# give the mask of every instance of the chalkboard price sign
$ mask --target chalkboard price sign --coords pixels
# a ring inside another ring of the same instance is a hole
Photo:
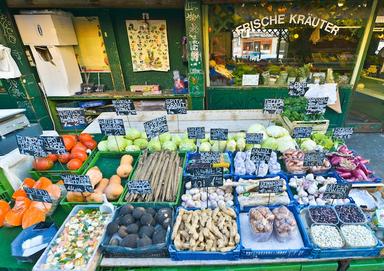
[[[307,103],[306,114],[310,115],[313,114],[324,114],[326,110],[326,108],[328,101],[328,97],[321,97],[317,98],[309,98],[307,99]]]
[[[197,168],[190,178],[191,184],[193,188],[212,187],[216,187],[223,186],[223,168],[212,168],[208,169],[200,169],[199,171]]]
[[[337,127],[333,129],[333,138],[340,139],[346,139],[350,138],[353,133],[353,128],[351,127]]]
[[[24,187],[23,188],[27,195],[30,200],[39,202],[48,203],[52,203],[52,200],[49,194],[46,190],[32,188]]]
[[[220,160],[221,154],[218,152],[213,152],[209,151],[211,152],[206,152],[194,153],[192,156],[193,159],[201,163],[218,163]]]
[[[266,163],[268,163],[269,162],[272,151],[271,149],[263,148],[253,148],[252,147],[251,152],[250,160],[256,163],[259,163],[263,161]]]
[[[259,184],[259,193],[279,193],[283,192],[283,182],[280,178],[280,180],[266,181],[260,181]]]
[[[348,197],[350,189],[351,189],[352,185],[348,183],[343,184],[339,183],[341,184],[328,184],[326,187],[326,189],[323,195],[323,199],[344,199]]]
[[[187,107],[186,103],[184,99],[166,99],[165,102],[165,108],[167,112],[167,114],[171,115],[182,114],[187,114]]]
[[[128,99],[122,99],[120,100],[114,100],[112,101],[114,108],[115,106],[115,111],[117,115],[137,115],[137,114],[133,101]]]
[[[93,187],[90,180],[89,176],[85,175],[64,174],[60,176],[63,179],[66,190],[70,192],[86,192],[93,193],[94,191]]]
[[[305,153],[304,158],[304,166],[307,167],[318,166],[322,166],[324,162],[325,156],[324,152],[308,152],[310,153]]]
[[[291,96],[304,96],[308,89],[309,89],[306,82],[292,82],[294,83],[289,83],[289,84],[288,88],[289,92],[288,94]]]
[[[101,132],[101,133],[105,135],[122,136],[126,134],[125,132],[124,121],[121,119],[100,119],[98,120]]]
[[[152,192],[152,188],[148,180],[132,180],[127,183],[128,187],[128,190],[130,194],[151,194]]]
[[[205,137],[205,127],[189,127],[187,128],[188,138],[191,139],[204,139]]]
[[[214,129],[210,129],[210,136],[211,140],[223,140],[221,141],[227,140],[228,136],[228,129],[216,128],[212,128]]]
[[[44,157],[48,155],[44,149],[44,147],[43,140],[39,137],[30,137],[26,136],[16,135],[16,142],[19,150],[21,154],[26,154],[31,155],[35,157]]]
[[[264,135],[261,133],[246,133],[246,137],[245,138],[246,144],[260,144],[262,142],[263,138]]]
[[[186,172],[190,174],[192,174],[193,173],[195,169],[203,169],[210,168],[212,167],[212,163],[204,163],[200,162],[197,162],[193,163],[188,163],[186,167]]]
[[[311,137],[312,131],[313,130],[312,127],[295,127],[293,130],[292,137],[295,138],[307,138]]]
[[[60,120],[61,123],[64,128],[68,127],[72,127],[83,126],[87,125],[87,122],[85,118],[85,113],[83,108],[57,108],[57,110]]]
[[[264,102],[263,114],[280,114],[283,112],[284,106],[284,100],[282,99],[265,99]]]
[[[43,147],[46,152],[52,154],[63,154],[67,152],[65,148],[64,142],[62,137],[58,136],[40,136],[43,142]]]
[[[146,134],[149,139],[153,138],[161,134],[168,132],[168,127],[167,120],[165,116],[164,116],[145,122],[144,123],[144,127]]]

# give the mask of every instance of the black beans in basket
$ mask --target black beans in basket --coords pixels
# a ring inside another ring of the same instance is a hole
[[[364,223],[366,220],[365,216],[357,206],[353,205],[337,205],[335,208],[338,215],[342,223]]]
[[[329,224],[336,224],[338,223],[338,219],[336,213],[332,208],[319,206],[317,207],[309,208],[310,215],[314,223]]]

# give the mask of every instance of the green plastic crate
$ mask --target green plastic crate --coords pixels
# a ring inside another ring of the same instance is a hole
[[[301,271],[336,271],[338,268],[338,262],[336,261],[332,262],[320,262],[304,263],[302,264]]]
[[[14,192],[14,190],[10,183],[9,182],[2,168],[0,168],[0,200],[10,201]]]
[[[183,169],[184,171],[186,161],[185,157],[185,153],[178,152],[179,157],[181,158],[182,172],[180,173],[178,186],[177,191],[176,200],[172,202],[148,202],[146,203],[160,204],[166,206],[173,207],[177,206],[180,202],[181,193],[182,187]],[[135,205],[139,205],[143,203],[144,202],[127,202],[126,203],[125,198],[128,192],[128,186],[126,185],[123,193],[119,201],[119,205],[123,205],[129,203],[135,206]],[[137,164],[136,163],[133,174],[129,177],[129,181],[133,179],[136,173]]]
[[[384,260],[383,258],[379,258],[377,259],[355,260],[352,260],[348,269],[348,271],[380,271],[384,270]]]
[[[99,167],[99,168],[103,174],[103,178],[110,178],[111,176],[116,174],[116,170],[120,163],[121,157],[126,154],[130,155],[134,158],[133,163],[133,169],[135,168],[137,162],[141,152],[97,152],[97,153],[86,169],[84,170],[84,174],[91,168],[95,166]],[[98,204],[93,202],[68,202],[65,196],[60,204],[66,211],[70,211],[75,206],[77,205]],[[129,177],[122,180],[122,184],[125,188],[126,183],[135,170],[132,170]],[[118,201],[112,202],[112,204],[117,205],[120,200],[116,200]],[[124,190],[122,194],[124,194]]]

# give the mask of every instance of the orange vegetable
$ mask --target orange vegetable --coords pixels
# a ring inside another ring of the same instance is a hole
[[[117,200],[123,192],[124,189],[122,185],[121,184],[121,178],[117,175],[113,175],[110,179],[108,186],[104,189],[104,193],[106,194],[108,200],[113,201]]]
[[[6,215],[10,210],[10,207],[8,203],[9,202],[3,201],[5,200],[0,200],[0,226],[1,228],[4,224],[4,220]]]
[[[85,145],[80,142],[77,142],[73,148],[72,147],[71,152],[74,152],[80,150],[85,152],[87,149]]]
[[[28,198],[22,197],[18,197],[16,200],[14,207],[9,211],[7,213],[5,216],[4,225],[8,227],[12,227],[19,226],[22,224],[22,219],[24,214],[29,207],[31,203],[31,202]]]
[[[46,212],[43,210],[37,207],[32,207],[32,206],[28,208],[24,214],[22,220],[22,228],[25,229],[31,226],[41,222],[44,222],[46,218]]]
[[[82,165],[83,163],[80,159],[76,158],[75,159],[71,159],[67,164],[67,168],[70,170],[75,170],[79,169]]]
[[[15,200],[20,197],[23,198],[21,197],[27,198],[27,196],[26,192],[22,189],[19,189],[17,190],[13,193],[12,198]]]
[[[52,184],[46,188],[46,190],[49,194],[52,200],[57,200],[59,199],[61,194],[61,190],[59,186],[55,184]]]
[[[70,159],[70,153],[65,153],[58,156],[58,161],[63,164],[66,164]]]
[[[56,154],[48,154],[46,158],[52,161],[52,162],[56,162],[58,159],[58,155]]]
[[[55,163],[51,160],[47,158],[41,158],[39,157],[34,160],[32,164],[34,169],[38,170],[39,171],[48,170],[52,168],[54,164]]]
[[[51,184],[52,186],[52,184],[51,180],[45,177],[40,177],[36,183],[33,188],[47,190],[47,189]]]
[[[95,190],[94,188],[94,193],[92,193],[86,198],[87,202],[103,202],[103,192],[108,185],[109,181],[107,178],[103,178],[98,184],[96,188]]]
[[[80,142],[85,143],[83,142],[93,140],[92,134],[91,136],[89,133],[81,133],[78,137]]]
[[[97,144],[98,143],[94,140],[93,139],[86,141],[82,142],[86,147],[88,149],[92,150],[96,148]]]
[[[25,178],[23,182],[23,186],[25,186],[29,188],[33,188],[33,187],[35,184],[36,183],[34,179],[30,178]]]
[[[62,136],[65,147],[67,151],[70,151],[75,145],[77,141],[76,138],[71,135],[64,135]]]
[[[76,151],[72,151],[70,157],[72,159],[76,159],[74,158],[80,159],[83,163],[88,157],[88,156],[86,152],[84,151],[78,150],[74,150]]]

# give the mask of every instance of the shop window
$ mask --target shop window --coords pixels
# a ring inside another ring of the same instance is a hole
[[[368,2],[351,0],[342,0],[336,1],[326,0],[322,1],[262,1],[255,3],[231,4],[214,4],[208,6],[210,73],[210,85],[241,85],[242,75],[250,73],[259,73],[261,80],[260,84],[270,84],[268,78],[263,78],[263,73],[282,78],[272,81],[282,84],[287,84],[289,76],[296,80],[309,80],[312,74],[316,72],[331,74],[332,80],[348,83],[355,64],[358,47],[370,9]]]

